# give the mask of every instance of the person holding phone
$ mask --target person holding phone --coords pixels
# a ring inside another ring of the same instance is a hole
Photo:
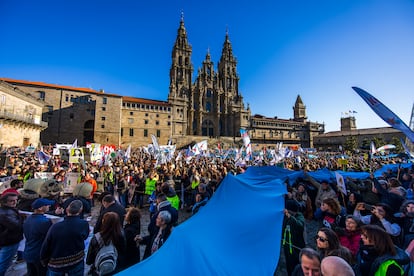
[[[384,229],[387,233],[394,237],[398,237],[401,232],[401,228],[398,224],[394,222],[393,212],[391,208],[387,204],[383,203],[378,203],[372,206],[366,204],[362,202],[357,204],[354,212],[354,216],[360,219],[363,224],[370,224],[377,225]],[[371,214],[364,216],[361,215],[361,211],[367,210],[367,208],[371,208]]]

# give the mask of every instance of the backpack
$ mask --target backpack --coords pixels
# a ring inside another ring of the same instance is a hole
[[[112,241],[107,245],[105,245],[103,240],[99,232],[95,235],[95,237],[98,242],[100,248],[95,258],[94,266],[98,275],[106,275],[111,273],[114,272],[117,265],[118,252],[112,242]]]

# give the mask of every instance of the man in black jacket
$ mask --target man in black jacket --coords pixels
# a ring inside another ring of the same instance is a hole
[[[104,196],[102,200],[102,205],[103,207],[97,220],[94,229],[94,234],[98,233],[101,229],[102,221],[104,214],[108,212],[114,212],[118,214],[120,219],[121,227],[122,229],[126,212],[125,208],[118,203],[113,196],[109,194],[109,195]]]
[[[18,195],[14,193],[5,193],[0,199],[0,205],[1,203],[0,212],[0,276],[4,275],[11,264],[12,260],[16,253],[18,249],[19,243],[23,238],[23,221],[16,208],[18,199]]]

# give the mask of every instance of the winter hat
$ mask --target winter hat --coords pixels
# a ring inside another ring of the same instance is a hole
[[[287,200],[286,200],[285,204],[285,208],[290,211],[294,212],[298,212],[299,208],[299,207],[298,203],[294,200],[289,199]]]
[[[37,199],[33,202],[31,206],[32,206],[33,210],[39,209],[40,208],[44,206],[49,206],[54,204],[55,202],[53,200],[49,200],[44,198],[40,198],[38,199]]]

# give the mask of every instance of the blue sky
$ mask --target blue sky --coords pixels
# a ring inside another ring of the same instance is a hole
[[[0,49],[0,77],[96,89],[103,89],[110,93],[167,101],[172,48],[176,37],[182,10],[189,41],[193,49],[192,60],[196,73],[209,49],[213,62],[217,65],[227,29],[238,64],[238,71],[240,78],[240,91],[254,114],[288,119],[293,117],[293,106],[298,93],[306,106],[309,121],[325,122],[327,131],[339,130],[341,114],[350,110],[354,110],[358,129],[387,126],[350,87],[357,86],[369,92],[385,104],[408,125],[414,100],[414,0],[311,0],[272,0],[256,1],[240,0],[226,1],[222,0],[202,1],[186,0],[144,1],[122,0],[114,1],[48,0],[29,1],[11,0],[0,0],[0,23],[2,27]]]

